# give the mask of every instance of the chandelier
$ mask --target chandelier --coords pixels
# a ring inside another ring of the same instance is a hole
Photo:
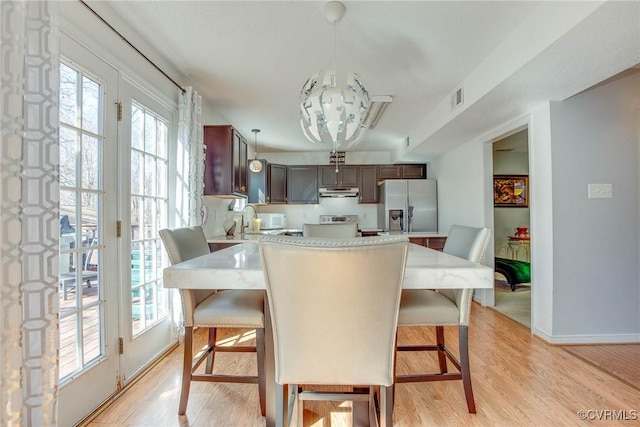
[[[301,94],[301,125],[304,135],[313,143],[331,146],[332,151],[349,148],[357,144],[363,139],[368,126],[365,120],[370,106],[370,100],[368,92],[360,77],[356,73],[348,72],[344,75],[339,75],[336,70],[336,24],[343,16],[345,8],[341,2],[331,1],[325,5],[326,19],[334,25],[334,69],[322,70],[310,77],[304,85]]]

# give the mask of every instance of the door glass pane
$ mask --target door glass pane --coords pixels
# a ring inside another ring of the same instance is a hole
[[[60,118],[60,122],[69,125],[76,126],[78,121],[78,99],[79,93],[77,88],[78,84],[79,73],[75,70],[69,67],[64,64],[60,64]]]
[[[60,135],[60,173],[61,177],[60,200],[59,288],[60,310],[60,382],[64,381],[96,363],[106,355],[103,332],[105,301],[102,290],[101,272],[103,247],[100,242],[102,234],[101,206],[104,195],[101,179],[104,136],[97,134],[103,127],[102,86],[94,79],[68,65],[61,64],[60,71],[61,86],[60,97],[61,114]]]
[[[89,189],[97,189],[99,185],[98,180],[98,170],[92,166],[99,164],[99,160],[98,156],[99,152],[99,139],[90,136],[84,135],[82,139],[82,187]]]
[[[169,315],[167,307],[167,293],[162,291],[162,273],[163,261],[162,246],[158,233],[160,229],[167,227],[167,187],[168,179],[167,162],[168,142],[167,121],[150,109],[134,101],[132,106],[131,153],[131,281],[132,335],[137,335]]]
[[[63,187],[73,187],[76,186],[78,166],[77,168],[78,150],[77,133],[71,129],[64,126],[61,126],[59,134],[60,148],[60,185]]]
[[[99,128],[101,122],[99,119],[100,109],[100,85],[96,82],[86,76],[83,76],[82,112],[82,126],[84,130],[97,134],[101,132]]]

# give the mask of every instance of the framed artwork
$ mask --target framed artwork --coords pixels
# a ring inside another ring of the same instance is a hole
[[[493,190],[494,194],[494,207],[528,207],[528,175],[494,175],[494,186]]]

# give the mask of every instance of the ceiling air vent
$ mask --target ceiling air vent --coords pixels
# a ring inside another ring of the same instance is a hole
[[[453,110],[463,104],[464,101],[463,88],[458,88],[453,94],[451,100],[451,104]]]

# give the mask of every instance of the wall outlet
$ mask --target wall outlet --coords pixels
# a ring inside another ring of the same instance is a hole
[[[612,184],[588,184],[588,198],[612,198]]]

